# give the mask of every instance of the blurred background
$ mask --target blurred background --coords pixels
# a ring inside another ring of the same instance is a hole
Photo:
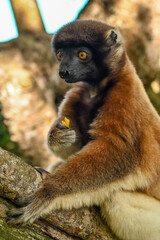
[[[51,39],[53,34],[62,26],[66,23],[78,18],[83,19],[94,19],[102,21],[119,28],[123,36],[128,54],[134,65],[143,83],[151,101],[160,115],[160,0],[54,0],[0,0],[0,146],[9,151],[18,155],[31,165],[37,165],[45,168],[52,162],[57,160],[46,147],[46,137],[51,124],[55,120],[57,113],[57,108],[69,86],[58,77],[58,66],[51,49]]]

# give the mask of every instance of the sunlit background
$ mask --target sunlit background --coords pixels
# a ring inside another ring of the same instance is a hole
[[[0,42],[3,42],[8,41],[14,38],[17,38],[18,36],[18,31],[14,15],[13,10],[11,4],[9,0],[0,0]]]
[[[41,16],[46,32],[50,34],[55,32],[61,27],[65,24],[76,19],[79,13],[84,7],[87,4],[88,0],[57,0],[59,1],[51,0],[36,0]],[[10,0],[0,0],[0,42],[5,42],[18,37],[18,30],[15,19],[13,11]]]
[[[87,0],[60,0],[56,1],[50,0],[36,0],[39,8],[44,25],[47,33],[53,33],[66,23],[72,21],[77,18],[77,17],[79,13],[86,4],[89,1]]]

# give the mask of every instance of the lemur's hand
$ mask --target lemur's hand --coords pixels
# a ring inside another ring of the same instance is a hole
[[[47,141],[47,143],[50,149],[55,153],[56,153],[62,150],[64,151],[64,148],[70,147],[74,142],[75,144],[76,138],[76,134],[75,130],[69,128],[63,125],[62,122],[58,122],[55,126],[55,124],[53,124],[48,134]]]

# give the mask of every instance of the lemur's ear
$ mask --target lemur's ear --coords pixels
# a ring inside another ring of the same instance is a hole
[[[117,29],[109,29],[111,30],[107,31],[106,38],[107,44],[110,46],[115,45],[113,44],[120,43],[122,41],[120,33]]]
[[[116,43],[118,36],[116,32],[112,30],[110,36]]]

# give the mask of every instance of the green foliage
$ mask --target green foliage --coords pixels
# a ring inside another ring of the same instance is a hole
[[[147,89],[147,92],[152,103],[159,114],[160,116],[160,94],[159,93],[157,94],[152,91],[152,89]]]
[[[1,107],[0,110],[0,147],[2,147],[2,148],[14,153],[18,155],[20,153],[19,148],[17,143],[12,141],[7,127],[4,122],[4,118],[2,114]]]

